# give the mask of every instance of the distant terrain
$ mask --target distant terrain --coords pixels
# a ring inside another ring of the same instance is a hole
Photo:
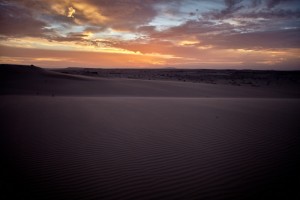
[[[83,68],[67,68],[63,69],[57,69],[53,71],[55,71],[67,74],[73,74],[89,76],[93,77],[114,78],[128,78],[133,79],[156,80],[168,80],[188,82],[196,82],[214,84],[227,84],[240,86],[243,85],[255,87],[272,85],[279,86],[287,86],[296,85],[300,86],[300,71],[283,71],[261,70],[223,70],[201,69],[105,69]]]
[[[0,73],[2,85],[0,89],[0,94],[24,94],[47,95],[53,96],[58,95],[111,96],[130,96],[141,97],[143,96],[154,97],[246,97],[265,98],[269,97],[286,98],[291,98],[300,97],[300,71],[263,71],[241,70],[196,70],[164,69],[93,69],[77,68],[55,69],[45,69],[34,66],[16,65],[0,65]]]

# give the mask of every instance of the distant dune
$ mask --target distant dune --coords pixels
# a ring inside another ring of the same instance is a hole
[[[32,66],[20,66],[2,65],[0,68],[1,76],[1,80],[3,87],[1,87],[0,94],[14,94],[51,95],[58,95],[63,96],[67,95],[94,96],[131,96],[142,97],[146,96],[151,97],[231,97],[276,98],[296,98],[300,97],[300,87],[299,80],[293,81],[296,83],[283,87],[272,85],[265,87],[254,87],[246,85],[239,86],[228,84],[215,84],[203,83],[187,82],[172,80],[147,80],[139,79],[90,77],[80,71],[76,74],[67,74],[59,72],[47,70]],[[140,73],[144,73],[142,69]]]
[[[162,199],[300,199],[298,187],[300,178],[299,168],[300,158],[300,104],[297,84],[278,88],[274,85],[266,87],[255,87],[240,85],[199,83],[170,80],[146,80],[122,78],[105,78],[61,73],[32,66],[14,66],[2,65],[0,69],[1,75],[0,115],[1,119],[0,140],[2,164],[2,177],[3,199]]]
[[[77,74],[94,77],[111,78],[125,78],[147,80],[166,80],[186,82],[233,85],[236,86],[261,87],[289,87],[293,86],[300,87],[300,71],[285,71],[263,70],[238,70],[226,69],[222,70],[208,69],[174,69],[170,68],[160,69],[112,69],[78,68],[67,68],[65,69],[55,69],[55,71],[67,74]]]

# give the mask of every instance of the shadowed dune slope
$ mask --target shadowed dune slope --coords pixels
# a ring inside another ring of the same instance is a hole
[[[11,196],[18,195],[32,199],[250,199],[269,199],[277,197],[283,199],[300,196],[296,188],[299,183],[299,126],[300,110],[299,101],[295,99],[282,99],[178,98],[71,97],[2,96],[0,104],[2,124],[0,137],[2,152],[7,152],[4,162],[10,170],[6,170],[6,180],[12,180],[12,188],[20,188],[17,193],[12,189],[7,191]]]
[[[264,98],[268,97],[277,98],[296,98],[300,97],[300,90],[295,89],[270,87],[271,88],[264,88],[245,86],[219,85],[199,83],[172,81],[146,80],[123,79],[115,78],[95,78],[77,75],[70,75],[30,66],[1,65],[0,69],[1,79],[1,85],[0,94],[45,95],[53,95],[66,96],[70,95],[77,96],[125,96],[148,97],[247,97]]]

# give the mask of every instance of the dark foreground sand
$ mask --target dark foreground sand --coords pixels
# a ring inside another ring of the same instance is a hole
[[[300,103],[297,90],[277,90],[273,88],[268,89],[188,83],[167,81],[152,81],[117,79],[90,79],[85,77],[63,75],[45,71],[26,72],[17,77],[6,71],[0,98],[1,133],[0,138],[2,166],[1,175],[1,195],[7,199],[15,197],[22,199],[275,199],[300,199],[299,185],[300,137]]]

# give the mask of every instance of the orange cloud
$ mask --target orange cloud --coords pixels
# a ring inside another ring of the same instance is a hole
[[[69,7],[68,10],[67,18],[68,17],[74,17],[74,15],[76,11],[73,7]]]

